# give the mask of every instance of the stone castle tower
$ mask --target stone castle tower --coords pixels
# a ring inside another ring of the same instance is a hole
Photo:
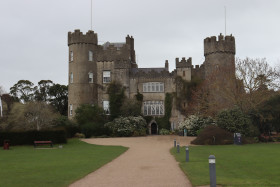
[[[90,30],[85,34],[76,29],[73,33],[69,32],[68,35],[69,57],[69,89],[68,87],[69,94],[68,98],[69,108],[68,116],[73,113],[79,105],[84,104],[98,104],[98,83],[97,83],[99,71],[98,70],[98,62],[117,62],[113,65],[121,67],[119,69],[125,69],[133,67],[137,67],[135,60],[134,41],[133,37],[127,36],[126,38],[126,42],[122,43],[111,43],[107,42],[102,45],[98,45],[98,39],[97,34]],[[128,80],[123,80],[122,83],[126,82],[128,85]],[[128,75],[128,72],[122,72],[127,75]]]
[[[235,45],[235,39],[232,35],[224,37],[221,33],[218,37],[218,41],[215,36],[209,37],[205,39],[204,40],[204,52],[205,60],[204,64],[205,72],[205,78],[207,78],[210,76],[216,76],[217,71],[216,68],[218,67],[223,71],[228,71],[233,74],[235,73],[235,52],[236,54]]]
[[[235,70],[235,40],[233,36],[225,36],[219,35],[217,40],[215,36],[204,39],[204,52],[205,60],[203,64],[194,66],[192,64],[192,58],[186,59],[184,56],[180,61],[178,57],[175,60],[176,69],[169,73],[169,64],[167,59],[162,67],[152,68],[139,68],[135,61],[134,38],[128,35],[125,39],[125,42],[121,42],[115,43],[107,42],[102,45],[98,45],[98,38],[96,33],[89,31],[84,35],[79,29],[68,33],[69,59],[69,94],[68,103],[69,107],[68,116],[70,118],[74,117],[76,108],[83,104],[90,104],[97,105],[104,108],[105,112],[109,113],[109,96],[107,92],[107,88],[110,82],[117,81],[126,88],[125,93],[128,98],[134,98],[138,91],[143,94],[142,113],[146,116],[160,117],[164,115],[164,103],[166,93],[179,93],[176,84],[176,77],[180,77],[186,81],[191,81],[193,77],[198,77],[201,79],[207,79],[215,73],[217,73],[216,69],[226,67],[234,74]],[[170,120],[172,129],[176,128],[180,122],[186,117],[177,110],[174,103]],[[157,132],[158,127],[154,119],[149,125],[150,133]],[[183,106],[188,107],[184,100]]]

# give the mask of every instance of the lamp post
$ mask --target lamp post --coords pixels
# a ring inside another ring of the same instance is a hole
[[[210,180],[210,187],[216,187],[216,172],[215,161],[215,157],[214,155],[210,155],[209,158],[209,164]]]
[[[180,145],[178,141],[177,148],[177,153],[180,153]]]
[[[189,147],[187,145],[185,149],[186,151],[186,162],[189,162]]]

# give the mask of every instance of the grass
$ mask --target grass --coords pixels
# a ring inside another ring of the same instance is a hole
[[[62,149],[34,149],[33,146],[12,146],[10,151],[0,149],[0,186],[11,187],[62,187],[67,186],[77,180],[96,170],[105,164],[111,161],[127,150],[127,148],[119,146],[105,146],[93,145],[82,142],[77,139],[71,139],[64,145]]]
[[[234,145],[218,146],[199,146],[189,147],[189,152],[190,160],[187,164],[185,161],[185,148],[181,146],[180,153],[177,153],[175,148],[171,148],[171,152],[179,163],[181,168],[188,177],[194,186],[205,185],[210,185],[209,176],[209,166],[208,159],[209,155],[215,155],[216,161],[217,184],[228,187],[229,186],[248,187],[252,186],[257,187],[280,186],[280,144],[252,144],[250,145],[246,145],[238,146]]]

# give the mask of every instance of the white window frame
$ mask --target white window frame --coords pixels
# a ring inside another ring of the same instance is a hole
[[[73,83],[73,72],[71,72],[70,75],[70,83]]]
[[[148,83],[143,83],[143,92],[149,93],[150,92],[164,92],[164,83],[160,82],[146,82]]]
[[[109,105],[110,107],[109,101],[104,100],[103,103],[103,109],[106,115],[109,115],[110,114]]]
[[[69,115],[72,116],[73,114],[73,105],[71,103],[69,106]]]
[[[164,115],[164,102],[162,101],[145,101],[143,105],[143,112],[144,116],[160,116]]]
[[[103,71],[103,83],[110,83],[111,81],[111,71]]]
[[[74,60],[73,51],[70,51],[70,62],[72,62]]]
[[[93,51],[89,50],[88,58],[89,56],[88,60],[90,61],[93,61]]]
[[[91,72],[88,73],[89,83],[93,83],[93,73]]]

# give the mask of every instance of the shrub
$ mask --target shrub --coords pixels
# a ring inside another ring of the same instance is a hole
[[[254,128],[252,128],[252,124],[250,119],[249,116],[245,115],[238,107],[229,110],[225,110],[219,113],[217,119],[217,125],[221,128],[233,133],[240,133],[243,135],[247,136],[253,133],[251,132],[254,131]]]
[[[198,131],[208,125],[214,125],[215,123],[213,119],[209,117],[201,117],[193,115],[190,115],[187,119],[179,124],[179,130],[187,129],[187,135],[193,136],[197,136]]]
[[[116,136],[127,136],[125,137],[134,136],[142,136],[146,135],[146,130],[147,124],[144,118],[140,116],[136,117],[130,116],[128,117],[120,117],[115,119],[111,122],[106,123],[105,126],[112,130],[113,135]]]
[[[203,129],[201,131],[197,138],[191,142],[192,144],[201,145],[218,145],[233,144],[233,133],[231,133],[215,125],[210,125],[208,126],[207,126]]]
[[[76,133],[74,136],[74,137],[79,138],[85,138],[85,135],[81,133]]]
[[[169,135],[170,133],[170,131],[166,129],[160,129],[159,134],[162,135]]]
[[[11,145],[31,145],[37,140],[43,141],[46,140],[51,140],[54,144],[59,143],[67,143],[66,134],[67,133],[63,130],[53,130],[51,131],[35,131],[15,132],[1,132],[0,135],[0,145],[2,145],[4,140],[8,139],[9,140],[10,140]]]
[[[104,127],[104,123],[105,124],[107,119],[105,118],[107,117],[104,113],[103,109],[95,105],[94,106],[90,105],[81,105],[76,109],[76,113],[75,118],[77,122],[82,133],[88,138],[92,136],[109,135],[111,133],[108,128]]]

